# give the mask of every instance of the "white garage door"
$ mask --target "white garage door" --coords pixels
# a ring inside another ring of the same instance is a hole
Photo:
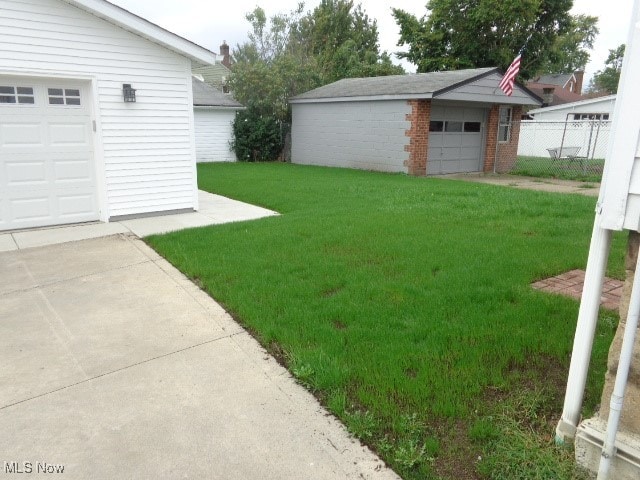
[[[0,230],[14,229],[98,220],[98,211],[92,141],[92,129],[89,104],[89,89],[87,85],[79,82],[8,77],[0,77]]]
[[[434,175],[451,173],[472,172],[483,171],[483,154],[485,123],[485,108],[447,107],[434,105],[431,111],[429,133],[427,165],[427,174]]]

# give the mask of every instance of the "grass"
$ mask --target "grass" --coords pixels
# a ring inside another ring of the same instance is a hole
[[[555,178],[567,180],[572,180],[588,182],[600,182],[604,165],[604,159],[595,159],[583,160],[583,165],[577,160],[570,161],[565,159],[559,160],[555,160],[545,157],[519,156],[510,174],[546,178]]]
[[[357,436],[377,451],[403,478],[580,478],[569,454],[553,446],[553,433],[561,408],[578,308],[576,300],[531,290],[531,282],[585,265],[596,200],[578,195],[559,195],[447,180],[282,164],[212,164],[199,166],[199,185],[203,189],[280,211],[281,217],[189,230],[148,238],[149,243],[220,302]],[[599,400],[608,349],[618,319],[614,313],[603,311],[594,349],[585,407],[592,412]],[[623,277],[624,236],[615,237],[608,275]]]

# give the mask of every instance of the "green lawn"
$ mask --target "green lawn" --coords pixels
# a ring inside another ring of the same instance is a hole
[[[604,165],[604,159],[584,159],[581,164],[579,160],[566,160],[568,159],[554,160],[547,157],[518,156],[516,163],[510,173],[515,175],[519,175],[546,178],[557,178],[567,180],[573,180],[591,182],[601,182]]]
[[[560,195],[448,180],[283,164],[242,164],[199,165],[200,188],[276,210],[283,215],[256,221],[194,229],[148,238],[149,243],[214,297],[364,442],[368,443],[404,478],[444,478],[547,479],[581,478],[573,471],[572,452],[553,446],[553,434],[561,408],[578,308],[577,301],[532,290],[530,282],[585,265],[596,199],[575,195]],[[599,400],[608,347],[618,319],[614,312],[602,311],[585,405],[590,411]],[[614,239],[609,274],[620,278],[623,274],[624,235]]]

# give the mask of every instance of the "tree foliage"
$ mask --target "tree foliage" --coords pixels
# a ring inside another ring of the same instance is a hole
[[[410,51],[397,54],[415,64],[419,72],[439,71],[465,68],[496,67],[507,68],[517,53],[525,45],[520,73],[523,78],[531,78],[542,68],[549,52],[556,43],[558,37],[570,31],[572,23],[569,11],[572,6],[573,0],[430,0],[427,5],[428,14],[419,19],[403,10],[393,9],[393,14],[400,29],[399,46],[408,45]]]
[[[590,58],[589,51],[593,49],[595,39],[599,32],[597,25],[598,21],[597,17],[579,14],[571,17],[569,26],[566,32],[559,35],[553,45],[549,50],[545,59],[540,68],[540,73],[572,73],[578,70],[584,70]]]
[[[330,83],[342,78],[399,74],[404,73],[403,68],[393,65],[387,52],[379,52],[377,21],[369,18],[360,5],[355,6],[352,0],[322,0],[320,4],[303,18],[301,24],[301,35],[308,51],[318,62],[322,83]]]
[[[597,71],[591,81],[588,89],[589,93],[613,94],[617,93],[618,86],[625,50],[625,45],[623,44],[614,49],[610,49],[609,54],[606,60],[604,69]]]
[[[250,113],[245,124],[256,122],[256,130],[266,132],[261,123],[265,118],[270,117],[280,126],[278,131],[284,131],[282,124],[289,123],[291,114],[287,99],[298,94],[342,78],[365,76],[373,76],[404,73],[403,69],[392,64],[388,53],[379,51],[377,26],[375,20],[370,19],[359,5],[355,6],[352,0],[323,0],[314,10],[306,13],[301,2],[293,12],[269,17],[260,6],[245,16],[251,26],[247,41],[234,49],[235,62],[229,81],[230,87],[236,99],[245,105]],[[251,152],[260,151],[261,144],[271,140],[253,135],[254,147],[250,148]],[[241,153],[236,149],[237,157],[244,159],[246,152]],[[244,144],[237,136],[233,146]],[[238,128],[235,135],[245,134],[246,130]]]

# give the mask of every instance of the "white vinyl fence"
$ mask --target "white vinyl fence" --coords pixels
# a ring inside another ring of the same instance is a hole
[[[578,148],[578,156],[588,159],[605,159],[611,126],[611,121],[588,120],[560,122],[556,121],[546,121],[524,120],[521,121],[518,151],[518,156],[543,157],[550,158],[549,149],[570,148]]]

